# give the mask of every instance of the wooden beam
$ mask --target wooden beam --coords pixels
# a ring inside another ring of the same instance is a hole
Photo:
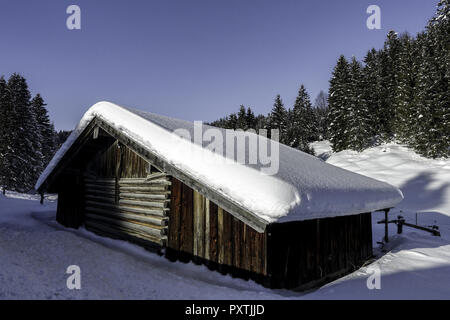
[[[384,239],[387,244],[389,241],[389,236],[388,223],[389,225],[388,218],[388,214],[390,210],[388,209],[387,209],[383,212],[385,212],[385,235]]]
[[[200,257],[204,257],[204,239],[205,235],[204,228],[204,216],[205,212],[204,203],[204,197],[200,194],[198,192],[194,191],[193,205],[194,215],[194,255]]]
[[[123,199],[132,200],[130,199],[149,200],[165,200],[169,198],[169,194],[168,192],[161,194],[149,194],[129,193],[125,193],[121,192],[120,194],[120,198]]]
[[[204,258],[209,261],[210,255],[210,204],[209,199],[205,198],[205,237]]]
[[[122,220],[114,219],[109,218],[104,216],[89,213],[85,215],[87,218],[95,220],[101,223],[103,222],[111,225],[120,227],[128,229],[134,232],[146,234],[159,238],[166,235],[167,229],[165,228],[160,228],[156,226],[152,226],[147,224],[143,225]]]
[[[120,200],[119,203],[121,205],[129,205],[143,207],[162,208],[167,208],[169,204],[170,201],[169,200],[159,201],[160,202],[154,201],[144,201],[126,200]]]
[[[103,215],[109,216],[121,219],[137,221],[152,224],[158,226],[167,226],[168,219],[164,217],[158,216],[140,215],[136,214],[132,214],[124,212],[117,212],[88,206],[85,210],[90,213],[98,214]]]
[[[218,208],[218,263],[222,265],[223,264],[224,264],[225,255],[224,234],[223,213],[223,209],[219,207]]]

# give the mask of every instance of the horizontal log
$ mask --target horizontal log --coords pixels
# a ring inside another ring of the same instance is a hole
[[[150,200],[164,200],[169,198],[169,194],[168,193],[160,194],[148,194],[128,193],[122,193],[121,191],[120,196],[120,198],[123,199],[131,199]]]
[[[153,173],[155,174],[148,175],[146,179],[146,180],[152,180],[159,179],[165,177],[166,177],[168,176],[164,173]]]
[[[103,190],[87,188],[86,187],[85,191],[87,195],[100,196],[110,196],[115,197],[116,193],[116,191],[114,190]]]
[[[160,202],[154,201],[146,201],[126,200],[122,200],[123,199],[119,200],[119,202],[120,205],[129,205],[143,207],[160,208],[164,208],[168,207],[170,200],[158,201]]]
[[[166,235],[167,231],[167,228],[154,228],[149,226],[122,220],[114,219],[100,215],[88,213],[86,215],[87,218],[102,222],[108,223],[110,225],[116,226],[130,230],[137,233],[142,233],[150,235],[154,237],[159,238]]]
[[[89,178],[85,179],[86,184],[87,183],[98,184],[102,185],[105,184],[115,184],[116,182],[115,178],[103,179],[94,179]]]
[[[85,184],[87,190],[94,190],[115,191],[116,186],[114,185],[116,184],[104,185],[99,185],[87,183],[86,186]]]
[[[94,201],[106,203],[110,204],[114,204],[115,202],[115,198],[113,197],[108,197],[95,195],[87,194],[85,196],[86,199]]]
[[[97,214],[110,216],[121,219],[128,220],[132,220],[151,224],[157,226],[165,227],[168,223],[168,219],[164,217],[159,216],[155,216],[135,214],[128,213],[124,212],[108,210],[103,209],[94,207],[86,207],[86,212]]]
[[[122,192],[162,192],[167,191],[167,187],[163,186],[159,187],[160,186],[138,186],[140,187],[132,186],[120,186],[121,193]]]
[[[107,209],[117,212],[130,213],[148,215],[153,215],[157,216],[166,217],[168,213],[169,209],[167,208],[147,208],[131,207],[129,206],[106,203],[88,200],[85,205]]]
[[[171,181],[164,179],[153,180],[137,179],[120,179],[119,181],[119,185],[130,186],[140,185],[145,186],[150,186],[157,185],[166,186],[171,185]]]
[[[136,233],[129,230],[124,230],[124,232],[122,228],[113,227],[100,223],[96,222],[95,220],[87,219],[86,221],[86,225],[88,229],[92,229],[97,230],[118,238],[126,240],[127,236],[131,236],[158,244],[162,246],[166,246],[167,240],[167,236],[159,237],[153,237],[149,235],[144,235],[140,233]]]
[[[164,208],[158,209],[149,209],[137,208],[126,206],[120,206],[120,211],[128,212],[133,213],[149,215],[156,215],[166,217],[168,214],[169,209]]]

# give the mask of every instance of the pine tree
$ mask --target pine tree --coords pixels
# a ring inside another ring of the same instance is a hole
[[[237,115],[237,119],[236,128],[238,129],[247,130],[248,128],[247,126],[246,109],[244,105],[242,105],[241,104],[240,109]]]
[[[311,154],[315,154],[313,150],[309,145],[309,143],[317,139],[317,127],[315,119],[315,115],[312,108],[309,95],[303,85],[301,85],[293,109],[289,110],[288,125],[289,128],[287,133],[288,137],[286,143],[292,147]]]
[[[450,62],[450,0],[441,0],[438,4],[436,15],[429,23],[428,29],[430,44],[434,49],[433,56],[430,62],[433,67],[433,71],[432,75],[433,81],[432,94],[431,92],[432,101],[431,118],[432,128],[429,132],[429,156],[434,158],[450,156],[450,75],[449,77]]]
[[[401,51],[399,55],[398,75],[397,80],[397,86],[393,103],[393,107],[396,111],[395,126],[394,131],[398,140],[401,142],[408,144],[413,134],[414,121],[413,114],[416,90],[417,75],[418,71],[417,66],[414,62],[414,55],[418,54],[414,40],[409,35],[405,34],[400,37],[401,44]]]
[[[449,87],[450,79],[449,75],[450,47],[450,41],[448,36],[450,15],[449,14],[449,2],[444,0],[439,3],[436,17],[431,20],[427,27],[426,34],[421,38],[422,58],[418,74],[417,99],[416,104],[420,109],[420,113],[417,118],[416,133],[413,146],[422,155],[435,158],[440,157],[448,157],[450,154],[450,127],[449,123],[450,111],[450,98]]]
[[[354,56],[349,66],[350,70],[350,82],[351,92],[349,98],[349,105],[347,113],[349,113],[348,124],[348,148],[358,151],[362,151],[370,145],[371,135],[368,118],[368,108],[363,96],[363,76],[362,67],[359,61],[358,62]]]
[[[396,117],[395,115],[396,111],[394,108],[394,103],[398,82],[398,75],[399,77],[398,66],[399,57],[401,50],[401,44],[396,33],[393,30],[388,33],[387,39],[385,43],[384,48],[380,53],[380,59],[379,61],[381,70],[380,75],[382,83],[382,89],[380,95],[381,100],[379,116],[378,118],[380,129],[380,135],[383,141],[390,141],[394,136],[394,122]]]
[[[323,91],[320,91],[320,92],[316,98],[315,101],[314,105],[315,109],[313,109],[316,114],[316,118],[318,130],[319,139],[328,139],[328,114],[329,110],[328,103],[328,98],[327,94]]]
[[[249,106],[246,113],[246,116],[247,130],[250,129],[256,130],[257,128],[257,124],[255,115]]]
[[[330,122],[328,130],[333,151],[338,152],[347,149],[350,137],[349,136],[348,128],[350,112],[350,103],[349,98],[351,93],[350,82],[350,71],[348,62],[343,55],[341,55],[333,71],[332,77],[330,81],[329,108],[329,122]]]
[[[276,96],[274,105],[269,117],[269,124],[270,130],[278,130],[279,134],[279,138],[281,143],[287,143],[287,112],[281,99],[280,95]]]
[[[11,126],[9,120],[11,116],[11,105],[9,99],[9,90],[6,82],[3,76],[0,79],[0,186],[3,192],[10,187],[8,176],[8,172],[10,168],[10,146],[11,136],[10,138],[11,130]]]
[[[31,102],[31,106],[35,114],[38,130],[37,134],[40,135],[42,151],[41,149],[42,157],[42,171],[50,161],[55,151],[55,147],[56,142],[55,137],[55,132],[53,126],[50,122],[47,110],[45,107],[46,105],[43,99],[40,94],[37,94]]]
[[[381,103],[382,105],[381,97],[383,89],[382,88],[382,82],[380,72],[379,53],[376,49],[371,49],[364,58],[363,78],[362,89],[363,98],[368,114],[368,121],[367,125],[371,136],[377,141],[381,133],[380,120],[380,110],[382,110]]]
[[[234,130],[238,129],[238,118],[236,114],[231,114],[228,119],[228,121],[227,128],[230,129]]]
[[[10,102],[12,106],[12,113],[10,117],[11,126],[9,163],[10,167],[8,173],[9,177],[8,185],[13,189],[17,191],[24,192],[31,190],[34,185],[34,180],[41,170],[41,162],[42,157],[39,136],[35,132],[39,132],[34,112],[30,105],[30,100],[31,96],[25,78],[18,74],[13,74],[8,81],[8,85],[10,96]]]

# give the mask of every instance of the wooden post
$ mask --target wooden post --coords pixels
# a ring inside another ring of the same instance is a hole
[[[40,200],[40,204],[43,205],[44,203],[44,194],[42,193],[39,195],[41,196]]]
[[[401,216],[399,216],[397,222],[397,232],[398,234],[402,234],[403,228],[404,222],[405,224],[405,219]]]
[[[387,244],[389,242],[388,231],[388,214],[390,210],[391,209],[386,209],[385,212],[385,235],[384,239]]]

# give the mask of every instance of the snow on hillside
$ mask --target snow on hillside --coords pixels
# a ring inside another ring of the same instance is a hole
[[[390,226],[391,240],[385,251],[381,251],[377,243],[383,237],[383,226],[375,223],[383,218],[383,214],[377,212],[373,216],[374,246],[377,259],[371,264],[349,275],[312,292],[298,293],[285,290],[269,290],[249,281],[240,280],[208,271],[206,267],[192,264],[174,263],[129,243],[99,237],[83,229],[78,231],[65,229],[55,222],[56,201],[52,198],[43,206],[39,205],[38,197],[8,192],[7,197],[0,195],[0,299],[186,299],[387,299],[391,298],[446,299],[450,297],[450,183],[450,161],[423,159],[402,146],[390,144],[370,149],[360,153],[345,151],[333,155],[327,142],[314,143],[315,150],[331,164],[388,182],[402,189],[406,200],[391,213],[392,218],[401,213],[411,222],[415,222],[415,213],[419,211],[418,218],[420,225],[438,224],[443,237],[435,237],[425,232],[405,227],[404,234],[399,236],[395,234],[395,226]],[[71,291],[66,288],[66,268],[72,264],[80,265],[82,272],[82,290]],[[374,265],[381,269],[381,290],[367,290],[366,282]]]
[[[387,182],[401,189],[405,198],[391,213],[396,214],[402,214],[409,221],[415,222],[417,212],[419,224],[427,225],[438,221],[441,229],[450,235],[450,225],[448,219],[450,215],[450,160],[435,160],[423,158],[404,146],[392,143],[368,149],[361,153],[346,150],[332,155],[330,144],[326,142],[317,142],[313,144],[318,156],[325,159],[330,164],[376,179]]]
[[[417,215],[418,224],[423,226],[438,225],[441,232],[441,237],[435,237],[425,232],[405,227],[403,235],[396,235],[396,225],[390,225],[390,242],[383,253],[376,242],[381,240],[384,234],[384,226],[376,223],[384,218],[382,213],[373,213],[373,230],[374,246],[378,259],[372,264],[321,288],[306,297],[314,299],[450,299],[450,160],[432,160],[421,157],[406,147],[392,143],[368,149],[361,153],[346,150],[338,153],[332,153],[329,143],[325,141],[313,143],[317,155],[331,164],[377,179],[388,182],[402,190],[405,200],[390,212],[390,219],[402,214],[408,222],[415,223]],[[366,282],[372,271],[368,267],[379,267],[381,271],[381,290],[367,290]]]

